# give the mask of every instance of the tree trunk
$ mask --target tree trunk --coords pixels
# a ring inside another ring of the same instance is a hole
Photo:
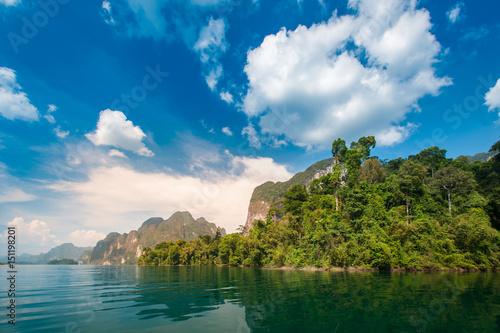
[[[451,193],[449,189],[448,191],[448,195],[449,209],[449,213],[451,217],[452,214],[451,199]]]
[[[407,219],[406,223],[407,221],[407,227],[409,223],[409,203],[408,192],[408,188],[407,186],[406,193],[406,207]]]
[[[339,208],[338,199],[338,183],[335,188],[335,200],[336,206],[336,210],[337,212]]]

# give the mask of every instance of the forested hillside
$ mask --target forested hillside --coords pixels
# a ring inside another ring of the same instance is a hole
[[[371,149],[375,147],[375,137],[364,137],[348,146],[340,138],[332,144],[332,154],[335,162],[331,173],[313,181],[309,187],[294,185],[283,194],[277,205],[270,209],[265,221],[255,220],[248,236],[233,233],[222,238],[205,236],[193,241],[162,242],[153,249],[147,248],[138,260],[139,264],[243,265],[347,267],[422,269],[500,269],[500,198],[500,155],[496,155],[485,162],[477,161],[471,163],[467,158],[447,159],[446,150],[432,147],[412,156],[385,161],[370,157]],[[492,146],[491,152],[500,150],[500,141]]]

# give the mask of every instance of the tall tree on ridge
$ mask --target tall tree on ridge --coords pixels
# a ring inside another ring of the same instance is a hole
[[[347,150],[347,147],[344,140],[339,138],[332,143],[332,154],[335,160],[335,166],[334,164],[332,175],[330,180],[335,186],[335,194],[336,212],[339,208],[338,195],[338,190],[341,183],[341,176],[342,172],[341,165],[344,162]]]
[[[434,180],[435,186],[443,190],[447,190],[447,198],[448,202],[449,214],[452,215],[452,207],[451,196],[452,192],[456,189],[460,189],[462,191],[469,191],[473,189],[475,185],[475,182],[472,173],[468,172],[452,166],[440,169],[436,172],[436,176]]]

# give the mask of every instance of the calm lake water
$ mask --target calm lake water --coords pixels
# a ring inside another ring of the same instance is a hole
[[[0,332],[245,332],[487,332],[500,332],[500,273],[372,273],[366,272],[342,273],[273,270],[269,269],[212,267],[63,266],[18,266],[16,307],[17,315],[15,328],[6,323],[7,305],[7,268],[0,266],[2,271],[0,303],[3,310]]]

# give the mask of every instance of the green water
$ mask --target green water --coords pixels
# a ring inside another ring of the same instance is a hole
[[[282,332],[500,332],[500,273],[372,273],[366,272],[342,273],[273,270],[269,269],[211,267],[68,266],[18,266],[16,305],[16,326],[7,324],[7,269],[2,267],[0,303],[3,310],[0,332]]]

